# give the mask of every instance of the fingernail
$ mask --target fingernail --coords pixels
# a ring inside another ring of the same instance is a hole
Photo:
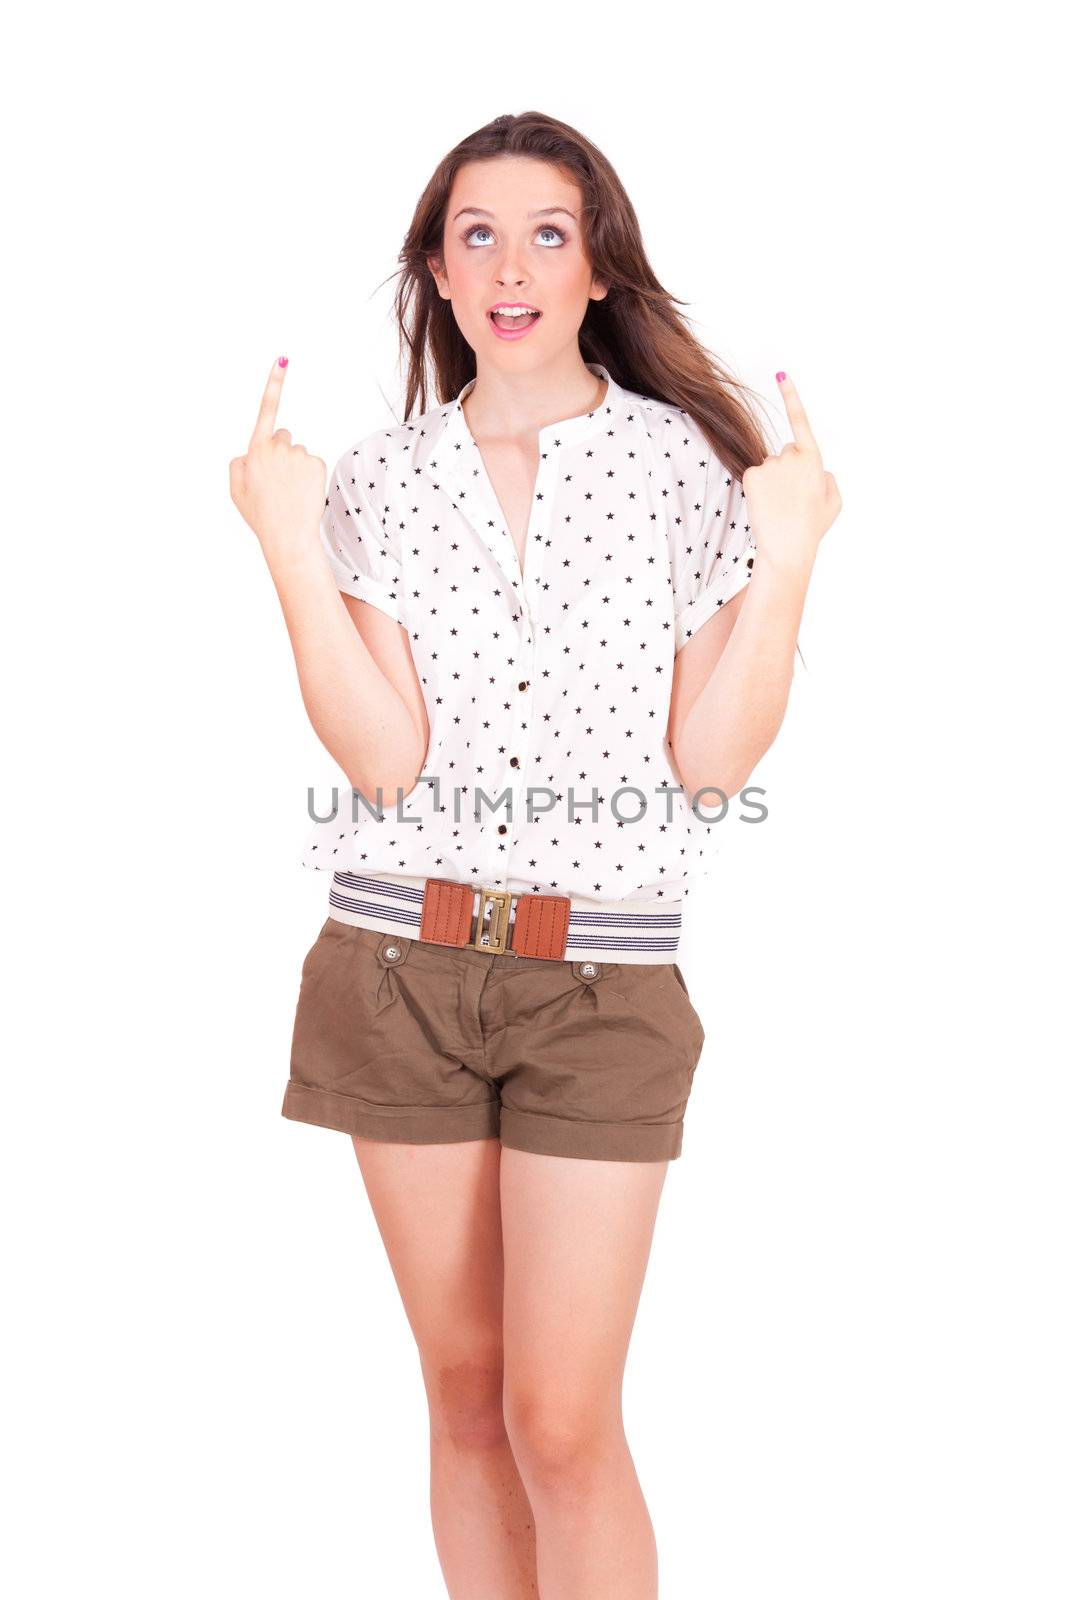
[[[786,377],[786,373],[783,371],[779,371],[776,375],[776,380],[780,383],[784,381]]]
[[[288,362],[288,358],[285,356],[281,356],[278,360],[278,365],[283,368],[287,367]]]

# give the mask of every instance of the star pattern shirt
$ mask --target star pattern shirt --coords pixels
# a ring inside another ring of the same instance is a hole
[[[338,588],[381,609],[406,628],[431,727],[422,778],[398,806],[395,791],[353,807],[353,790],[339,788],[336,815],[313,825],[302,863],[315,870],[453,878],[485,889],[580,895],[592,901],[680,900],[705,866],[721,802],[709,794],[699,816],[682,790],[666,738],[674,655],[750,579],[756,549],[740,481],[723,467],[686,411],[619,386],[603,365],[591,363],[588,370],[607,381],[607,394],[596,410],[543,428],[524,559],[525,572],[461,404],[474,380],[454,400],[370,435],[343,455],[332,473],[320,534]]]

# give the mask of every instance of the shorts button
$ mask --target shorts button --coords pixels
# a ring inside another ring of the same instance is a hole
[[[587,962],[582,964],[580,970],[582,977],[595,977],[598,972],[598,967],[596,963]]]
[[[399,958],[401,951],[396,945],[390,944],[385,947],[382,953],[385,959],[390,961],[394,961]]]

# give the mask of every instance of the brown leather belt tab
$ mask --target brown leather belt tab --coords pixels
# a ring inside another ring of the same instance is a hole
[[[502,891],[484,890],[452,880],[426,879],[418,938],[428,942],[475,949],[488,954],[509,953],[543,959],[563,960],[567,944],[570,910],[570,897],[532,894],[515,895]],[[516,906],[515,923],[509,923],[512,900]],[[475,903],[477,899],[477,923],[475,927]]]
[[[526,894],[518,898],[512,946],[518,954],[551,959],[562,959],[567,945],[570,907],[569,897]]]
[[[425,941],[463,947],[470,941],[474,909],[474,891],[470,885],[446,880],[427,879],[425,883],[419,937]]]

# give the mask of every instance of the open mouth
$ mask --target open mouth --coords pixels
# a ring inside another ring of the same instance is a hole
[[[495,327],[504,332],[514,332],[530,327],[540,317],[541,313],[533,308],[517,309],[506,311],[497,308],[489,312],[489,316]]]

